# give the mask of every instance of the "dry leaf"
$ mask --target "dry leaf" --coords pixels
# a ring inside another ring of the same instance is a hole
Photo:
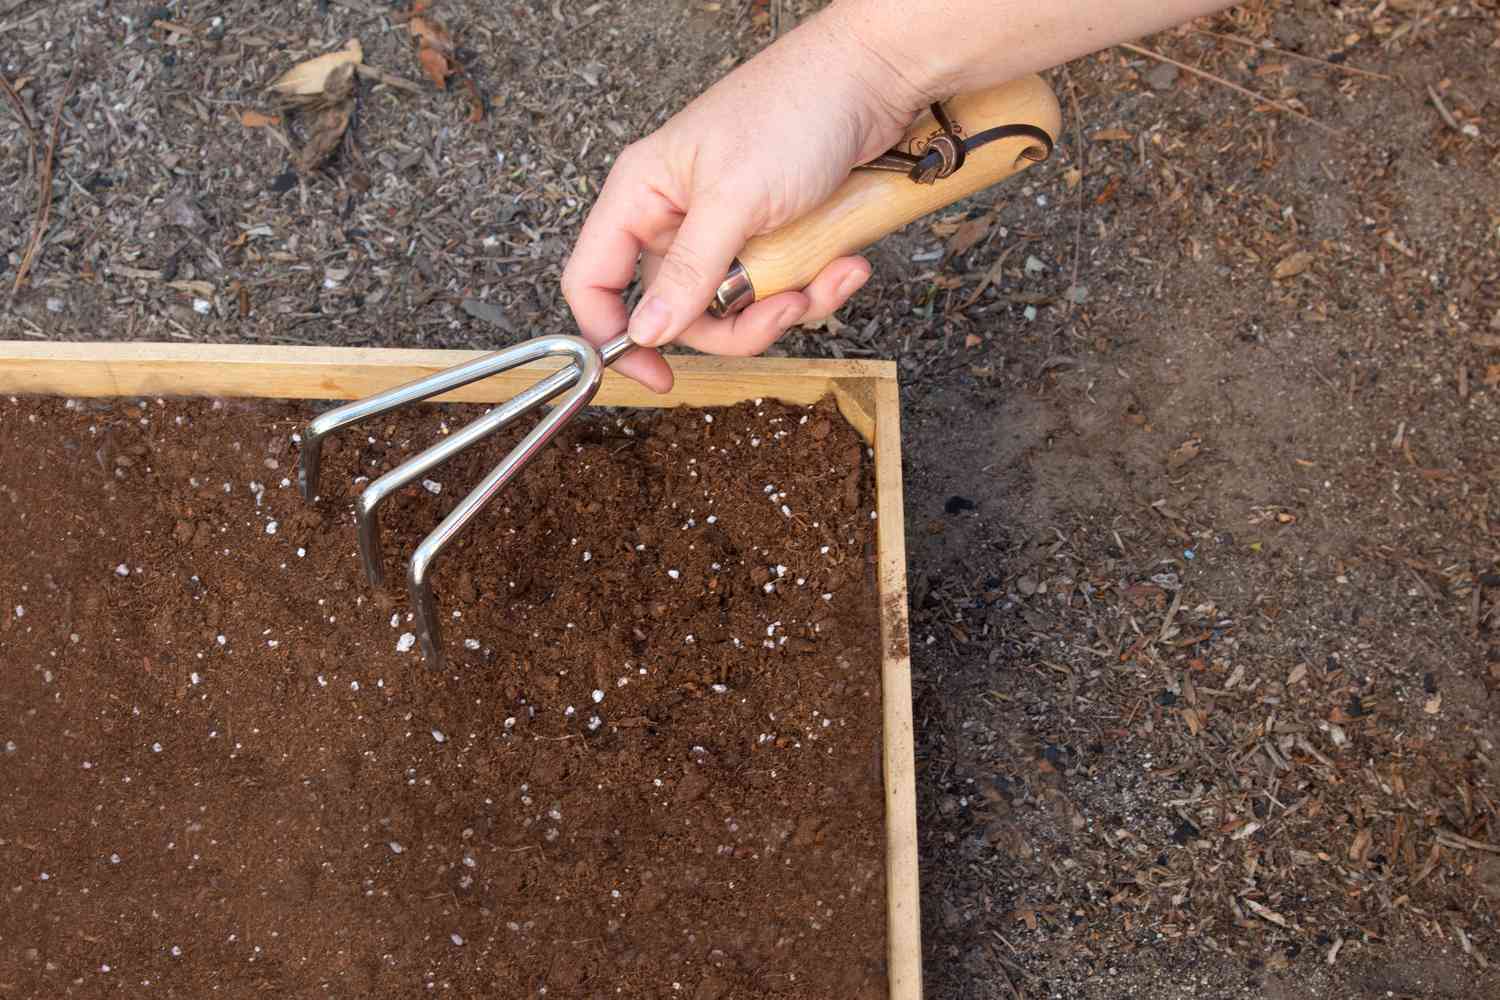
[[[972,349],[981,345],[984,341],[983,337],[971,333],[966,335],[965,340],[965,349]]]
[[[337,67],[327,78],[327,88],[322,95],[323,106],[311,127],[307,144],[297,156],[296,165],[299,172],[306,173],[317,168],[337,151],[347,130],[354,108],[353,93],[354,64],[346,63]]]
[[[363,59],[362,46],[357,38],[353,38],[340,50],[322,55],[298,64],[271,84],[268,88],[284,96],[311,96],[323,93],[334,70],[341,66],[361,63]]]
[[[950,256],[957,256],[966,252],[979,242],[989,231],[993,222],[993,216],[988,214],[966,222],[958,227],[949,241],[947,251]]]
[[[453,41],[448,31],[440,24],[428,17],[418,14],[409,20],[408,27],[411,34],[419,39],[421,45],[434,48],[445,54],[451,54],[454,50]]]
[[[1170,469],[1176,469],[1182,467],[1201,453],[1201,439],[1188,439],[1168,454],[1167,464]]]
[[[1314,255],[1307,251],[1299,251],[1285,258],[1276,265],[1273,277],[1277,280],[1283,280],[1306,272],[1314,260]]]
[[[1129,141],[1133,139],[1133,134],[1123,128],[1114,128],[1104,129],[1096,132],[1090,137],[1096,141]]]
[[[485,111],[484,103],[477,86],[471,76],[464,74],[462,78],[469,95],[471,108],[468,120],[472,123],[478,123],[483,120]]]
[[[1073,167],[1064,172],[1063,177],[1066,187],[1070,191],[1076,188],[1081,181],[1082,177],[1082,172],[1078,167]]]
[[[446,80],[451,71],[447,57],[436,49],[424,45],[418,49],[418,59],[424,73],[440,89],[446,89]]]
[[[259,128],[279,124],[281,120],[280,116],[269,115],[253,110],[246,110],[240,116],[241,124],[247,128]]]
[[[1197,736],[1201,730],[1202,724],[1200,713],[1196,709],[1188,708],[1182,710],[1182,716],[1190,731],[1191,735]]]
[[[1493,364],[1486,367],[1486,373],[1483,381],[1486,386],[1490,388],[1500,387],[1500,364]]]

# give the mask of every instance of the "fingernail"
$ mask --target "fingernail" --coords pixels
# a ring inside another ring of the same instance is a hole
[[[854,294],[867,282],[870,276],[868,272],[856,272],[850,274],[841,282],[836,294],[839,299],[844,299]]]
[[[778,328],[784,330],[789,329],[800,321],[806,313],[806,308],[799,305],[789,305],[780,312],[778,319]]]
[[[669,308],[665,302],[658,297],[652,296],[645,299],[637,308],[631,318],[628,330],[631,339],[641,346],[655,346],[665,335],[671,318]]]

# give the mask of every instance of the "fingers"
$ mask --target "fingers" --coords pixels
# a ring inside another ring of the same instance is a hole
[[[629,320],[629,335],[639,344],[653,346],[674,341],[704,314],[737,253],[742,249],[750,234],[751,225],[741,212],[728,208],[722,199],[699,196],[682,222],[661,261],[654,279]]]
[[[639,157],[622,155],[605,183],[599,199],[586,220],[563,273],[561,283],[564,297],[584,338],[599,346],[625,331],[628,317],[621,294],[634,278],[637,259],[645,246],[659,244],[662,234],[673,230],[680,218],[670,202],[641,181]],[[671,369],[657,351],[638,347],[615,362],[613,368],[658,393],[668,392],[674,383]]]
[[[869,263],[861,257],[843,257],[835,260],[825,267],[804,290],[781,293],[757,302],[734,316],[720,320],[705,316],[690,326],[676,342],[706,353],[730,356],[751,356],[761,354],[796,324],[819,322],[839,309],[868,279],[871,273]]]

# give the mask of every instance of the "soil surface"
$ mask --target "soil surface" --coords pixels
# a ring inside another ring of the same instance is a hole
[[[1500,680],[1500,40],[1494,0],[1346,0],[1332,5],[1259,0],[1142,45],[1312,116],[1316,125],[1133,51],[1114,49],[1049,73],[1067,116],[1051,161],[885,240],[871,253],[876,277],[827,329],[794,332],[775,350],[794,355],[896,358],[902,371],[928,995],[935,998],[1459,998],[1500,995],[1500,874],[1495,689]],[[165,9],[192,32],[144,27],[150,3],[31,2],[4,16],[5,71],[45,133],[76,55],[84,58],[58,154],[54,206],[32,282],[0,318],[3,336],[480,347],[572,328],[556,282],[584,212],[618,150],[772,38],[767,3],[440,1],[490,107],[483,123],[468,125],[466,96],[365,85],[348,149],[322,173],[277,194],[289,155],[267,129],[245,130],[239,112],[269,109],[257,89],[298,59],[360,36],[369,63],[418,81],[410,38],[379,3],[180,2]],[[25,131],[0,114],[0,230],[13,275],[35,216]],[[816,5],[783,0],[784,23]]]
[[[422,664],[403,594],[369,589],[354,551],[350,501],[368,480],[481,409],[425,407],[328,440],[320,502],[306,506],[294,488],[295,435],[311,408],[149,400],[108,404],[21,400],[0,403],[0,546],[7,554],[0,633],[0,870],[7,872],[0,928],[0,992],[12,996],[419,995],[425,987],[467,996],[881,997],[886,988],[879,608],[873,584],[872,484],[864,445],[831,405],[600,415],[572,427],[444,555],[435,584],[446,627],[446,670]],[[405,580],[396,563],[519,437],[519,428],[463,455],[394,499],[386,519],[392,581]]]

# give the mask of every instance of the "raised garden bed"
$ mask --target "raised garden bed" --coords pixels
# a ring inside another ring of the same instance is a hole
[[[465,352],[0,343],[0,543],[6,554],[0,604],[0,866],[11,874],[0,929],[0,982],[24,995],[195,995],[252,988],[280,995],[408,996],[424,988],[498,997],[920,997],[917,871],[897,403],[892,365],[679,359],[677,391],[660,398],[610,376],[594,412],[566,432],[441,560],[435,582],[447,627],[448,670],[428,671],[410,642],[405,593],[370,591],[359,570],[349,506],[364,482],[538,377],[538,369],[498,377],[331,439],[316,505],[296,495],[294,435],[322,400],[353,398],[473,356]],[[394,501],[384,519],[392,562],[416,544],[521,429],[467,453]]]

